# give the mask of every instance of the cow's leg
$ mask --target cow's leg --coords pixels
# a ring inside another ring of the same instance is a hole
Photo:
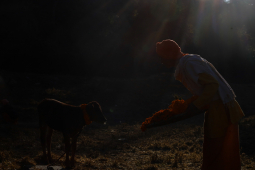
[[[75,154],[77,145],[77,141],[78,135],[74,135],[76,136],[72,138],[72,147],[71,145],[72,150],[71,161],[71,166],[74,167],[75,163]]]
[[[40,138],[43,151],[43,160],[45,164],[48,164],[48,161],[46,153],[46,138],[47,126],[45,125],[40,124]]]
[[[48,153],[47,154],[49,162],[50,163],[52,163],[51,150],[51,141],[53,130],[52,128],[48,127],[47,130],[48,128],[47,139],[47,149]]]
[[[70,152],[70,146],[71,148],[70,141],[70,137],[69,136],[64,134],[65,148],[66,155],[66,159],[65,163],[67,168],[71,167],[70,166],[69,156]]]

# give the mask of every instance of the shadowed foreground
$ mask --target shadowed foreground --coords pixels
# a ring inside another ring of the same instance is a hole
[[[76,169],[178,169],[200,169],[202,158],[203,130],[203,114],[185,121],[165,126],[147,130],[145,133],[140,130],[140,125],[145,118],[151,116],[154,112],[167,107],[174,98],[174,93],[185,99],[191,96],[178,82],[171,80],[171,75],[167,74],[153,75],[149,77],[139,77],[131,79],[118,79],[97,77],[89,78],[70,76],[52,76],[43,75],[11,73],[4,74],[5,79],[10,78],[16,81],[9,89],[10,93],[10,99],[19,114],[19,125],[11,125],[1,122],[0,127],[0,169],[21,169],[26,165],[42,165],[42,150],[39,139],[39,127],[36,106],[43,98],[54,98],[72,104],[77,105],[91,101],[96,99],[101,105],[104,113],[108,120],[107,125],[101,125],[94,123],[84,128],[77,142]],[[255,147],[254,148],[255,137],[253,133],[255,129],[255,117],[252,112],[254,109],[250,94],[255,91],[255,86],[252,84],[230,84],[236,93],[237,99],[244,111],[246,115],[242,120],[240,125],[241,160],[243,169],[252,169],[255,165],[254,161]],[[64,146],[61,133],[54,131],[52,141],[52,154],[55,165],[64,166],[65,156],[58,161],[56,160],[63,154]]]

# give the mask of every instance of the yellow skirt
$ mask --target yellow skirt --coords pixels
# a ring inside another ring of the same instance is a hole
[[[201,169],[204,170],[241,170],[240,156],[239,145],[239,128],[238,124],[233,124],[230,120],[225,134],[223,137],[216,138],[212,138],[208,137],[205,133],[204,139],[203,150],[203,163]]]

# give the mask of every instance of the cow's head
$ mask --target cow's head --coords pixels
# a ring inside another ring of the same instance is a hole
[[[89,102],[86,107],[86,111],[89,116],[90,120],[94,122],[96,122],[102,124],[106,124],[107,119],[105,117],[102,112],[101,106],[100,106],[98,102],[94,101],[90,102]]]

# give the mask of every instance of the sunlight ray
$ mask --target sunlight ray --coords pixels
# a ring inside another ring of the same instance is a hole
[[[132,4],[133,3],[132,0],[130,0],[124,5],[125,6],[118,11],[118,15],[120,15],[127,11]]]
[[[225,3],[230,3],[232,1],[228,0],[224,0]]]
[[[162,23],[155,35],[155,39],[158,40],[159,40],[162,35],[164,30],[165,30],[166,24],[167,24],[169,20],[168,19],[164,19],[164,21],[162,21]]]

